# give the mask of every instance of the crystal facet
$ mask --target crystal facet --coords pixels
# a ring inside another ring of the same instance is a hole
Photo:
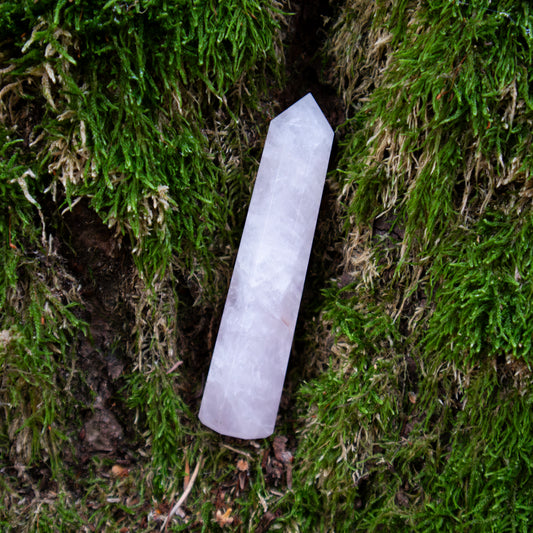
[[[272,120],[268,132],[244,228],[206,384],[199,415],[203,424],[222,434],[245,439],[268,437],[273,432],[289,357],[334,134],[332,129],[311,94],[307,95]]]

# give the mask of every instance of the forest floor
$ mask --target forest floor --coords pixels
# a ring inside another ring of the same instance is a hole
[[[530,11],[480,2],[307,1],[269,2],[262,0],[186,10],[172,2],[110,2],[97,9],[91,2],[49,2],[0,5],[5,37],[0,38],[0,203],[2,270],[0,308],[0,527],[7,531],[255,531],[525,531],[533,516],[533,449],[530,304],[533,276],[530,159],[533,101],[529,71],[533,49]],[[246,441],[217,435],[200,424],[197,416],[247,208],[269,120],[311,91],[336,133],[275,432],[269,439]]]

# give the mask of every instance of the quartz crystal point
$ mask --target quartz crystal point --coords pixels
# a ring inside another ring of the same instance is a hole
[[[243,232],[204,391],[199,417],[203,424],[222,434],[243,439],[267,438],[273,432],[283,386],[321,199],[334,133],[312,95],[308,94],[271,121]]]

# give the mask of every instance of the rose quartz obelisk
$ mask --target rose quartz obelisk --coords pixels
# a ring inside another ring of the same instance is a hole
[[[334,133],[312,95],[308,94],[272,120],[270,124],[243,232],[204,391],[199,417],[203,424],[222,434],[243,439],[263,438],[272,434],[275,424],[316,224]]]

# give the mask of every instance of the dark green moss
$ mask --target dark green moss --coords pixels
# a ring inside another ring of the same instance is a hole
[[[531,483],[529,406],[533,400],[531,385],[531,256],[530,151],[533,116],[530,89],[533,44],[531,11],[526,4],[429,1],[422,4],[381,2],[366,32],[377,41],[381,35],[392,49],[384,70],[373,79],[375,85],[366,103],[351,102],[356,113],[343,146],[339,177],[347,207],[344,279],[351,283],[342,289],[339,282],[328,291],[327,316],[338,339],[327,373],[300,389],[301,443],[299,450],[301,463],[295,495],[286,502],[307,518],[310,529],[349,531],[526,531],[531,507]],[[368,58],[358,46],[363,37],[338,24],[335,29],[345,39],[344,50],[358,50],[353,70],[339,69],[346,77],[344,84],[354,95],[373,86],[357,77],[360,71],[368,72],[374,43],[368,43]],[[386,40],[380,32],[386,27],[391,34]]]
[[[117,320],[132,321],[126,326],[109,325],[112,346],[93,346],[96,350],[116,348],[128,371],[118,403],[139,415],[131,435],[143,435],[153,470],[146,474],[147,492],[162,497],[181,480],[184,457],[177,450],[197,424],[189,419],[176,374],[166,375],[178,356],[178,324],[176,318],[180,280],[195,276],[204,280],[203,293],[216,293],[210,283],[217,277],[215,253],[236,240],[252,181],[247,167],[255,164],[253,148],[263,91],[279,82],[283,67],[279,50],[281,12],[273,1],[196,2],[63,0],[36,2],[32,0],[0,4],[0,248],[3,258],[0,268],[0,351],[1,367],[0,407],[6,415],[0,423],[0,465],[49,468],[60,492],[75,475],[60,466],[78,442],[80,412],[94,408],[76,352],[81,343],[93,345],[92,329],[78,317],[98,317],[101,303],[93,298],[86,313],[82,310],[99,279],[88,264],[81,275],[71,230],[76,204],[86,206],[116,233],[123,271],[113,270]],[[83,520],[68,511],[69,493],[37,524],[43,529],[80,528]],[[95,514],[94,527],[104,527],[113,507],[107,503]],[[20,524],[15,504],[2,507],[0,515]],[[98,479],[88,480],[87,498],[101,496]],[[129,279],[127,301],[119,294],[121,279]],[[6,489],[6,498],[18,502],[17,489]],[[95,251],[83,250],[83,258]]]

